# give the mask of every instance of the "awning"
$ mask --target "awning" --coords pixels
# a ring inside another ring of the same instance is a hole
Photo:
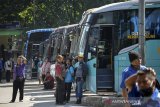
[[[21,29],[0,29],[0,36],[6,36],[17,35],[17,36],[22,34],[23,30]]]

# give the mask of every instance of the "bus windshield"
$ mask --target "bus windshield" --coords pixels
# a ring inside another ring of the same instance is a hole
[[[85,54],[84,53],[87,40],[87,36],[91,23],[90,23],[92,16],[92,14],[89,14],[87,18],[86,23],[85,22],[83,26],[82,24],[82,27],[80,35],[81,39],[80,40],[79,49],[79,53]]]

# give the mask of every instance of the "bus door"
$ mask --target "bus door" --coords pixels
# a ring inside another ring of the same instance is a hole
[[[112,52],[113,48],[113,26],[103,25],[100,26],[99,36],[100,36],[98,41],[97,48],[97,67],[96,65],[97,69],[96,75],[97,83],[97,91],[103,90],[108,91],[113,91],[114,87],[114,78],[113,63],[114,65]]]

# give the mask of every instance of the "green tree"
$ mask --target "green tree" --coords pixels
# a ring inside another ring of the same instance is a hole
[[[82,16],[83,12],[89,9],[99,7],[107,4],[110,3],[122,1],[127,1],[125,0],[81,0],[1,0],[0,11],[1,15],[0,20],[2,22],[18,20],[21,21],[22,26],[25,27],[34,28],[38,28],[55,27],[62,26],[70,24],[78,23],[80,20]]]
[[[20,16],[17,14],[22,11],[29,5],[31,0],[0,0],[0,22],[3,23],[13,21],[18,21],[20,20]]]

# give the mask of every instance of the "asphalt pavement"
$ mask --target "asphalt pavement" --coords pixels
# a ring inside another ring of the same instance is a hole
[[[76,102],[75,94],[74,90],[72,90],[70,102],[65,104],[66,105],[56,105],[55,102],[55,95],[54,97],[55,88],[52,90],[43,90],[43,85],[38,85],[38,81],[36,80],[26,80],[24,90],[24,98],[23,102],[19,102],[19,94],[18,92],[17,97],[15,103],[9,103],[10,99],[11,101],[12,93],[12,88],[13,84],[12,82],[8,83],[7,83],[4,81],[3,80],[1,84],[0,82],[0,107],[88,107],[83,104],[79,105],[74,103]]]

